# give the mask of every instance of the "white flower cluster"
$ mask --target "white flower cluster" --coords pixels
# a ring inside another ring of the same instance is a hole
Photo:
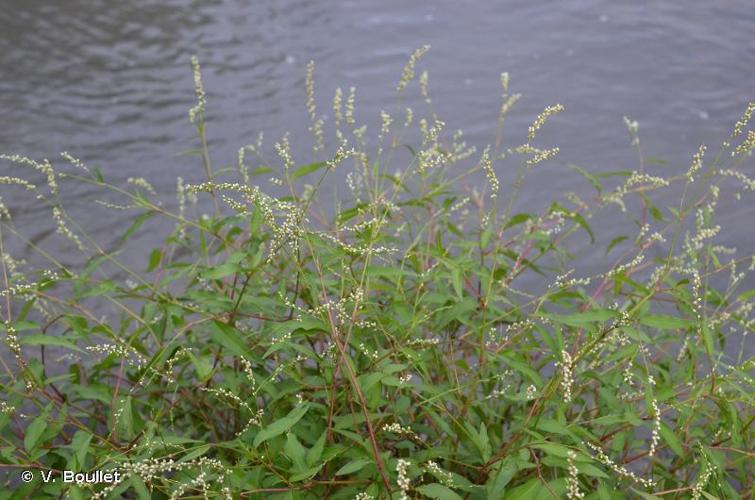
[[[46,177],[48,186],[52,195],[54,196],[58,194],[58,188],[55,171],[48,159],[43,159],[40,163],[30,158],[18,155],[14,155],[0,154],[0,159],[6,160],[19,165],[28,166],[43,173]],[[26,186],[27,182],[17,183]]]
[[[414,432],[411,428],[403,426],[396,422],[391,424],[387,424],[383,425],[382,429],[383,431],[405,436],[412,438],[418,438]]]
[[[685,238],[685,249],[688,255],[695,262],[694,256],[696,252],[702,249],[705,241],[713,238],[721,231],[721,226],[709,224],[711,219],[715,211],[720,191],[717,185],[711,185],[710,190],[711,200],[705,205],[697,209],[695,215],[695,224],[696,234],[690,238],[688,233]]]
[[[61,153],[61,157],[62,157],[72,165],[77,168],[89,172],[89,170],[84,164],[81,160],[73,156],[69,152],[65,151]]]
[[[408,468],[410,464],[409,460],[402,459],[398,459],[396,467],[397,475],[397,484],[401,492],[400,500],[408,500],[409,498],[407,492],[409,491],[411,482],[408,476]]]
[[[515,153],[519,154],[530,155],[530,157],[526,162],[527,167],[531,167],[552,158],[560,152],[560,149],[557,147],[549,149],[541,149],[534,147],[528,143],[508,150],[509,154]]]
[[[435,462],[431,460],[426,463],[425,468],[428,472],[434,476],[439,479],[442,484],[449,488],[454,486],[453,475],[449,472],[442,469],[441,470],[440,466]]]
[[[527,387],[526,391],[525,396],[527,400],[531,400],[536,398],[537,390],[536,386],[532,384]]]
[[[21,297],[26,299],[30,299],[33,297],[33,293],[39,285],[39,283],[34,282],[32,283],[21,283],[9,286],[9,287],[3,290],[0,290],[0,297],[13,296]]]
[[[16,335],[16,330],[13,326],[10,321],[5,321],[5,342],[15,358],[18,363],[23,366],[24,362],[23,358],[21,355],[21,345],[18,341],[18,335]]]
[[[418,61],[431,47],[429,45],[425,45],[417,49],[413,52],[403,69],[401,77],[396,89],[400,93],[405,89],[408,84],[415,76],[415,68]]]
[[[654,481],[642,478],[638,476],[633,472],[623,467],[618,465],[609,457],[605,453],[600,446],[594,444],[589,442],[584,443],[593,450],[597,455],[597,460],[607,466],[620,477],[628,479],[637,483],[641,484],[647,488],[652,488],[654,485]]]
[[[429,346],[436,346],[441,343],[441,339],[437,337],[426,339],[412,339],[409,343],[410,346],[422,347]]]
[[[694,177],[698,171],[702,168],[703,159],[706,149],[705,145],[701,145],[696,153],[693,157],[692,163],[686,175],[689,181],[690,182],[694,182]]]
[[[194,84],[195,92],[197,100],[197,104],[189,110],[190,123],[195,123],[198,119],[202,120],[206,107],[206,96],[203,85],[201,75],[201,70],[197,56],[192,56],[191,61],[193,72]]]
[[[746,190],[751,191],[755,191],[755,180],[748,177],[742,172],[730,169],[723,169],[718,171],[718,173],[724,176],[731,177],[739,180],[743,185]]]
[[[405,114],[404,127],[407,128],[411,127],[413,120],[414,114],[412,108],[408,107],[407,107],[405,111]]]
[[[506,96],[501,105],[499,116],[499,123],[502,123],[506,116],[510,110],[516,103],[521,97],[521,93],[516,93],[509,96]],[[504,89],[504,96],[508,90]]]
[[[377,361],[379,358],[379,354],[377,350],[370,350],[366,345],[365,347],[364,343],[360,343],[358,347],[361,352],[367,357],[373,360],[373,361]]]
[[[651,402],[652,411],[653,415],[653,426],[650,449],[649,450],[649,456],[654,456],[658,445],[660,440],[661,417],[661,413],[657,403],[657,399],[654,398]]]
[[[479,163],[484,171],[491,188],[491,198],[495,199],[498,195],[500,183],[494,169],[490,156],[490,146],[487,146],[483,152]]]
[[[615,276],[625,271],[630,270],[642,263],[644,260],[644,255],[640,252],[633,260],[628,263],[623,264],[616,267],[605,273],[605,277],[610,277]]]
[[[351,125],[355,124],[354,114],[355,106],[355,100],[356,88],[352,86],[349,90],[349,94],[346,101],[345,108],[345,119],[347,124]]]
[[[511,380],[505,380],[511,378],[515,373],[511,370],[505,370],[494,377],[499,381],[505,381],[500,387],[501,388],[492,390],[484,399],[486,400],[495,399],[499,398],[507,394],[511,388]]]
[[[536,133],[544,124],[549,117],[560,112],[564,112],[564,106],[560,104],[555,105],[546,107],[542,113],[537,117],[533,123],[529,128],[528,133],[528,142],[531,142],[535,137]]]
[[[18,185],[23,187],[29,191],[35,191],[37,188],[37,186],[28,182],[25,180],[17,177],[5,176],[0,176],[0,185]],[[40,194],[37,199],[41,198]]]
[[[742,117],[738,120],[732,133],[732,137],[735,138],[741,134],[747,126],[750,120],[755,109],[755,101],[748,102],[748,106]]]
[[[732,157],[749,154],[755,149],[755,131],[749,130],[746,139],[730,153]]]
[[[133,348],[129,346],[121,344],[100,344],[98,345],[88,346],[84,347],[87,351],[99,353],[108,355],[113,354],[122,359],[140,368],[146,364],[147,362],[146,358]]]
[[[705,487],[709,481],[710,477],[715,471],[714,467],[709,461],[705,467],[702,473],[697,482],[692,489],[692,500],[699,500],[701,497]]]
[[[311,121],[314,122],[316,118],[316,107],[314,93],[314,80],[313,76],[314,74],[315,64],[313,60],[311,60],[307,63],[305,80],[306,94],[306,102],[307,112]]]
[[[306,100],[307,111],[310,119],[310,125],[309,129],[315,140],[313,148],[314,152],[321,151],[324,147],[323,131],[322,128],[324,123],[322,119],[318,119],[316,113],[316,108],[314,92],[314,77],[313,79],[315,65],[314,61],[310,61],[307,66],[305,82],[307,99]]]
[[[236,435],[237,437],[243,435],[252,425],[261,426],[262,424],[262,418],[264,415],[264,409],[260,408],[254,411],[248,403],[235,394],[228,390],[223,388],[211,388],[203,387],[202,390],[233,401],[239,406],[249,411],[251,415],[244,427]]]
[[[379,255],[386,254],[392,254],[398,252],[397,247],[373,246],[354,246],[341,240],[338,238],[326,232],[319,231],[314,233],[315,234],[335,244],[352,255],[359,256]]]
[[[256,392],[256,382],[252,368],[251,362],[244,357],[241,357],[240,360],[245,374],[251,385],[251,392],[254,393]]]
[[[62,210],[56,205],[52,210],[54,220],[57,226],[56,233],[61,234],[75,244],[80,251],[86,251],[86,248],[76,234],[72,232],[65,222]]]
[[[1,196],[0,198],[0,219],[1,221],[4,217],[7,221],[12,219],[10,212],[7,207],[3,202]]]
[[[449,154],[440,144],[438,140],[439,135],[446,123],[436,119],[431,127],[425,118],[420,120],[420,128],[423,135],[422,145],[423,147],[417,154],[417,170],[421,173],[435,168],[448,162],[449,158]]]
[[[580,490],[578,476],[579,472],[575,464],[576,454],[572,449],[567,452],[567,459],[569,476],[567,478],[567,499],[572,500],[584,498],[584,493]]]
[[[145,179],[141,177],[135,178],[130,176],[127,180],[128,183],[142,188],[151,194],[155,195],[156,192],[153,186]]]
[[[431,101],[429,94],[428,85],[429,76],[427,71],[423,71],[420,75],[419,80],[420,91],[422,96],[427,104],[430,105]]]
[[[570,276],[575,270],[571,270],[566,273],[558,276],[554,282],[551,286],[557,288],[568,288],[576,286],[585,286],[589,285],[592,281],[592,277],[572,278],[567,280],[566,278]]]
[[[630,119],[624,115],[623,120],[630,134],[631,140],[631,146],[639,146],[639,137],[638,133],[639,129],[639,125],[638,121]]]
[[[181,346],[179,349],[177,349],[171,358],[166,361],[165,368],[165,373],[169,375],[172,380],[173,378],[173,372],[175,364],[178,360],[182,358],[191,356],[192,349]]]
[[[560,381],[563,393],[563,401],[568,404],[572,398],[572,387],[574,383],[574,375],[573,371],[574,369],[573,360],[570,353],[564,349],[561,353],[562,359],[557,365],[560,371],[561,379]]]
[[[633,171],[622,188],[623,192],[627,193],[631,187],[641,185],[644,189],[651,188],[660,188],[669,186],[669,181],[661,177],[653,176]]]
[[[97,500],[108,497],[123,481],[132,476],[138,477],[148,485],[157,478],[173,472],[195,468],[199,469],[195,479],[188,483],[180,486],[173,492],[171,498],[180,498],[188,488],[201,488],[206,499],[208,494],[207,469],[214,470],[217,475],[214,481],[219,484],[223,484],[225,477],[231,472],[219,460],[206,457],[201,457],[197,459],[183,462],[176,462],[173,458],[163,459],[150,458],[134,463],[124,463],[117,469],[121,474],[121,481],[112,483],[102,490],[93,494],[91,498]]]
[[[0,413],[7,413],[7,414],[11,413],[15,411],[15,407],[13,406],[8,405],[5,401],[0,401]]]
[[[389,113],[383,110],[380,111],[381,120],[381,124],[380,139],[382,139],[387,136],[390,130],[390,127],[393,121],[393,120]]]
[[[283,161],[285,170],[288,171],[294,167],[295,163],[293,158],[291,154],[290,143],[288,138],[288,134],[285,134],[280,141],[276,142],[274,145],[275,150],[278,155]]]

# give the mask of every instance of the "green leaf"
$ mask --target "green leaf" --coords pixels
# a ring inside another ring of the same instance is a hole
[[[663,422],[661,422],[660,431],[660,435],[670,448],[680,457],[684,457],[685,453],[683,448],[679,439],[673,431]]]
[[[575,213],[571,214],[571,218],[580,226],[587,232],[590,237],[591,243],[595,243],[595,237],[593,232],[586,220],[581,214],[575,212]]]
[[[260,431],[255,437],[252,446],[257,447],[264,442],[285,432],[292,428],[307,412],[309,408],[309,404],[301,404],[295,408],[284,417],[274,422]]]
[[[618,236],[612,239],[607,248],[604,255],[608,255],[610,252],[615,246],[628,239],[628,238],[629,237],[621,235],[623,236]]]
[[[372,463],[371,461],[364,459],[358,459],[350,462],[340,468],[335,474],[337,476],[342,475],[346,475],[354,473],[360,470],[368,464]]]
[[[714,345],[713,340],[712,333],[709,326],[707,322],[703,322],[702,326],[701,331],[702,338],[705,346],[706,351],[709,357],[712,357],[714,352]]]
[[[232,353],[238,356],[248,357],[249,353],[246,345],[236,329],[222,322],[216,320],[212,322],[213,330],[211,336],[213,340],[230,351]]]
[[[226,262],[220,265],[202,272],[202,276],[206,279],[221,279],[227,276],[232,275],[238,272],[240,268],[237,263],[230,262]]]
[[[577,463],[576,466],[580,473],[584,475],[606,479],[610,476],[597,467],[591,464],[587,463]]]
[[[533,443],[528,446],[545,451],[549,455],[555,456],[561,458],[567,458],[570,448],[564,445],[558,443],[548,442],[541,443]]]
[[[201,445],[197,446],[187,453],[181,457],[178,463],[184,463],[189,462],[193,460],[206,454],[210,449],[210,445],[206,444]]]
[[[600,500],[611,500],[614,498],[611,494],[611,493],[605,485],[606,484],[600,483],[598,487],[597,493]]]
[[[549,315],[548,317],[557,322],[575,327],[582,327],[595,322],[605,322],[618,316],[618,312],[608,309],[593,309],[588,311],[564,315]]]
[[[56,337],[39,333],[40,334],[32,334],[20,336],[20,343],[23,345],[52,345],[66,348],[80,352],[85,352],[72,342],[66,339],[60,337]]]
[[[327,431],[324,431],[320,437],[315,443],[313,447],[308,450],[306,458],[307,465],[311,467],[319,462],[322,456],[323,451],[327,436]]]
[[[294,482],[311,479],[323,466],[325,464],[320,464],[313,467],[308,468],[300,472],[291,475],[290,480]]]
[[[447,487],[438,483],[431,483],[416,487],[415,489],[427,497],[442,500],[460,500],[463,498]]]
[[[531,479],[522,485],[515,488],[505,495],[506,500],[517,500],[519,499],[526,500],[537,498],[536,494],[541,488],[541,484],[539,479],[536,477]]]
[[[160,249],[156,248],[150,254],[148,266],[146,272],[152,272],[160,263],[162,259],[162,253]]]
[[[120,414],[118,421],[118,427],[124,437],[129,440],[135,435],[134,426],[134,420],[131,396],[127,396],[125,400],[121,403]]]
[[[669,329],[688,328],[695,325],[694,321],[669,315],[643,315],[640,319],[640,323],[653,328],[662,329]]]
[[[326,162],[316,162],[300,167],[294,171],[291,177],[292,181],[300,178],[316,171],[328,165]]]
[[[576,165],[570,164],[570,167],[575,170],[588,180],[593,186],[596,190],[599,195],[602,190],[602,186],[600,182],[599,178],[593,175],[583,168]]]
[[[286,455],[292,462],[296,468],[297,471],[303,471],[307,469],[305,458],[307,451],[299,441],[294,433],[289,432],[287,435],[287,440],[284,449]]]
[[[506,487],[517,472],[518,469],[515,463],[509,458],[508,458],[498,463],[497,472],[489,478],[486,487],[488,498],[502,498]]]
[[[647,500],[662,500],[662,497],[660,497],[638,490],[634,488],[630,488],[634,493],[638,495],[638,496]]]
[[[136,231],[150,218],[154,216],[157,213],[149,209],[149,211],[143,213],[134,218],[132,223],[125,233],[122,235],[118,241],[118,245],[122,244]]]
[[[93,435],[80,429],[73,437],[70,446],[75,456],[79,466],[83,468],[90,444]]]
[[[211,356],[205,355],[195,356],[193,353],[189,352],[189,356],[193,363],[195,368],[196,373],[200,380],[205,381],[212,375],[213,369],[213,365]]]
[[[524,213],[519,213],[511,217],[508,222],[504,226],[504,230],[514,226],[525,222],[534,217],[530,214]]]
[[[153,498],[143,479],[137,476],[130,476],[130,483],[131,485],[137,493],[140,500],[147,500]]]
[[[26,428],[24,438],[24,446],[27,452],[31,452],[38,443],[38,441],[48,426],[49,422],[48,421],[52,406],[48,405],[37,418],[34,419],[30,425]]]
[[[464,422],[464,428],[463,428],[477,450],[479,454],[482,463],[486,462],[490,457],[492,453],[491,447],[488,436],[486,427],[484,423],[480,423],[480,430],[478,431],[468,422]]]
[[[486,227],[481,236],[480,243],[481,248],[486,248],[490,242],[492,235],[493,232],[491,227]]]
[[[457,297],[462,298],[463,296],[462,275],[461,271],[458,267],[454,267],[451,272],[453,289],[457,296]]]

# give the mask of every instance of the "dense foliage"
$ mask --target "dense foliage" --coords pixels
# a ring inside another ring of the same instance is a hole
[[[8,189],[26,189],[50,209],[61,239],[82,251],[86,264],[73,270],[31,242],[25,261],[2,250],[2,243],[24,235],[1,203],[3,353],[0,380],[0,469],[4,474],[3,498],[89,497],[360,498],[520,499],[525,498],[746,498],[752,487],[752,367],[746,337],[753,329],[752,248],[744,252],[718,245],[717,199],[725,192],[750,204],[755,183],[741,171],[751,164],[755,135],[748,127],[753,102],[714,159],[701,146],[688,167],[660,175],[642,158],[636,121],[625,120],[641,161],[638,170],[596,174],[577,167],[592,195],[583,199],[568,193],[539,213],[524,213],[516,197],[528,170],[552,161],[559,149],[537,146],[539,129],[563,107],[549,106],[532,124],[525,144],[504,149],[501,131],[492,146],[476,152],[436,116],[427,89],[427,73],[414,77],[421,49],[409,59],[398,86],[399,97],[417,86],[428,109],[421,120],[405,107],[382,115],[382,127],[370,142],[354,119],[354,92],[336,92],[330,124],[316,112],[311,64],[307,74],[307,104],[316,155],[325,155],[324,125],[333,128],[335,140],[325,162],[295,164],[287,136],[276,143],[277,162],[264,161],[261,143],[240,149],[238,168],[214,169],[206,146],[205,93],[195,59],[196,104],[189,114],[197,129],[206,182],[187,186],[179,178],[176,210],[167,210],[146,179],[129,179],[128,186],[111,186],[100,173],[65,152],[66,167],[16,156],[2,156],[8,169],[34,169],[48,180],[42,186],[12,175],[0,177]],[[69,216],[60,201],[58,180],[95,185],[117,197],[105,206],[134,216],[123,243],[153,216],[176,222],[175,230],[153,248],[143,269],[130,269],[119,260],[119,248],[105,249]],[[571,269],[572,250],[595,239],[590,222],[619,214],[626,233],[607,243],[604,262],[591,262],[588,271]],[[92,485],[62,482],[62,471],[119,471],[119,482]],[[335,175],[349,192],[335,201],[320,187]],[[511,93],[504,73],[500,124],[520,95]],[[501,165],[513,165],[517,175],[513,186],[499,180]],[[465,190],[459,186],[476,175],[485,185]],[[404,139],[417,122],[418,141],[407,146]]]

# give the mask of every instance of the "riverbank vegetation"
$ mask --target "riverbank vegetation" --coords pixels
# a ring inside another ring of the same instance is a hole
[[[490,146],[475,150],[434,111],[427,74],[416,68],[426,48],[412,54],[398,82],[398,105],[383,114],[374,133],[355,122],[356,90],[336,90],[327,121],[315,101],[313,64],[308,67],[306,104],[317,162],[294,161],[288,135],[274,143],[276,158],[265,158],[263,141],[239,149],[236,167],[213,166],[206,136],[208,104],[197,60],[193,61],[197,102],[188,116],[198,132],[197,149],[189,152],[204,170],[205,182],[191,184],[177,179],[177,202],[168,210],[147,179],[129,178],[127,185],[111,185],[103,173],[66,153],[56,162],[3,155],[2,189],[24,189],[51,213],[58,243],[79,250],[86,262],[79,268],[63,265],[52,250],[27,242],[28,255],[10,255],[1,245],[25,237],[12,218],[13,207],[0,204],[3,351],[0,379],[0,461],[4,498],[217,498],[314,499],[747,498],[752,487],[752,360],[747,338],[753,334],[752,248],[731,249],[719,242],[729,215],[717,212],[718,199],[735,197],[752,204],[753,102],[720,147],[694,151],[684,169],[656,169],[642,158],[638,123],[628,119],[628,155],[639,155],[638,168],[607,173],[574,167],[568,175],[583,176],[587,194],[566,193],[539,212],[526,211],[517,196],[530,171],[557,161],[559,150],[538,137],[552,116],[566,112],[561,105],[548,106],[533,121],[524,143],[506,145],[502,125],[519,98],[503,73],[498,134]],[[134,217],[122,243],[157,217],[176,225],[139,268],[125,266],[117,248],[104,248],[64,209],[59,192],[82,182],[109,196],[96,208],[111,217]],[[119,482],[100,484],[63,483],[62,470],[119,472]],[[622,233],[601,246],[591,222],[618,214]],[[600,255],[588,268],[572,266],[575,247]],[[409,91],[421,96],[422,110],[401,105]],[[340,184],[347,193],[330,200],[331,183]],[[503,168],[516,172],[513,183],[503,181]],[[57,482],[42,479],[51,470]]]

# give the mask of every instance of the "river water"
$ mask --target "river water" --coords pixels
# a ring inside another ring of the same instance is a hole
[[[698,144],[708,143],[714,152],[755,94],[755,11],[752,0],[706,1],[595,0],[527,1],[439,0],[431,2],[332,0],[209,0],[205,1],[145,0],[126,2],[99,0],[3,0],[0,9],[0,151],[54,159],[64,149],[102,170],[107,180],[123,186],[128,177],[146,177],[168,201],[174,196],[176,176],[198,181],[203,175],[198,159],[178,154],[196,145],[186,112],[194,102],[189,58],[195,53],[201,59],[208,96],[210,146],[216,166],[235,164],[237,147],[254,142],[258,132],[264,130],[269,144],[290,130],[295,155],[305,164],[309,145],[305,108],[304,69],[308,60],[315,60],[319,110],[327,114],[335,86],[357,87],[357,118],[376,132],[381,108],[395,104],[395,86],[408,53],[425,43],[433,46],[420,65],[430,73],[430,86],[436,109],[451,130],[464,129],[469,142],[480,148],[494,140],[500,93],[499,72],[510,72],[512,91],[525,94],[507,121],[509,145],[521,143],[529,123],[547,104],[562,103],[568,111],[554,118],[541,133],[541,144],[561,146],[560,158],[534,171],[525,185],[520,209],[557,197],[570,190],[589,195],[590,186],[566,166],[575,163],[595,171],[637,168],[637,156],[629,146],[623,115],[639,121],[643,153],[668,162],[655,168],[660,175],[686,170]],[[124,217],[93,204],[101,195],[87,187],[66,187],[64,199],[71,212],[106,247],[127,224]],[[49,220],[49,210],[19,190],[4,188],[2,196],[22,231],[33,242],[67,252]],[[755,241],[751,197],[737,203],[727,198],[720,203],[721,223],[730,228],[723,242],[751,249]],[[610,217],[594,221],[604,243],[618,233]],[[422,108],[417,92],[410,92],[404,104]],[[20,172],[3,162],[0,175]],[[139,261],[150,248],[135,247]],[[502,171],[503,193],[511,175]],[[29,248],[15,245],[22,258]],[[600,256],[605,246],[587,251]],[[150,235],[140,234],[146,247]]]

